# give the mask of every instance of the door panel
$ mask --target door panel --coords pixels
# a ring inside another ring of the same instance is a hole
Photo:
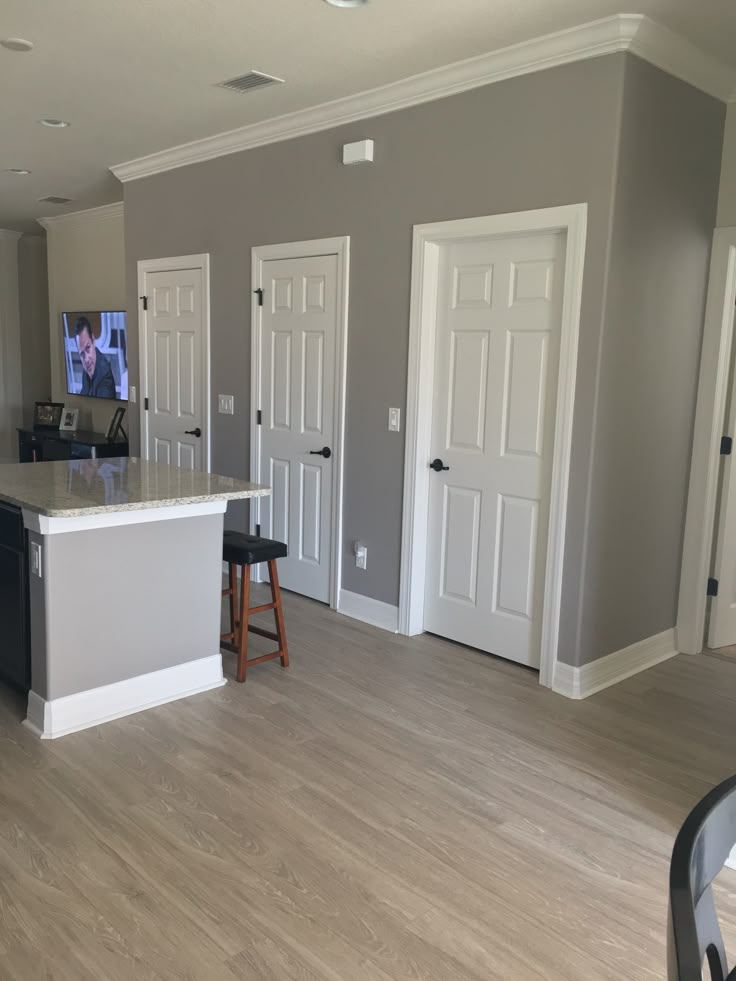
[[[481,492],[470,489],[454,487],[445,485],[444,516],[442,538],[443,544],[441,577],[443,597],[475,604],[477,591],[477,571],[479,543]]]
[[[265,480],[270,473],[273,496],[259,500],[261,534],[288,543],[290,555],[279,563],[279,575],[282,586],[326,603],[330,598],[330,562],[332,546],[332,488],[334,459],[313,454],[326,446],[333,450],[337,327],[337,255],[301,258],[272,260],[263,263],[262,282],[265,297],[260,326],[262,362],[259,368],[261,384],[260,472]]]
[[[464,242],[442,248],[440,258],[431,458],[440,457],[449,470],[431,473],[424,628],[468,645],[537,667],[541,656],[541,605],[549,505],[564,271],[564,235],[538,234]]]
[[[144,442],[144,452],[147,458],[189,470],[203,470],[206,464],[206,407],[207,387],[206,364],[206,311],[203,306],[204,290],[204,273],[201,268],[149,272],[145,273],[145,293],[149,298],[149,308],[145,315],[147,362],[146,392],[149,399]],[[200,437],[186,433],[197,428],[204,432]]]

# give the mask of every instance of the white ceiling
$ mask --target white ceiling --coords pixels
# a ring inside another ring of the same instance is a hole
[[[121,200],[123,189],[107,168],[162,149],[376,87],[459,60],[619,12],[618,0],[415,0],[372,0],[362,9],[339,9],[317,0],[131,0],[115,3],[105,0],[1,0],[0,37],[20,36],[35,42],[30,53],[0,52],[0,227],[37,231],[34,219]],[[635,9],[674,30],[736,70],[736,9],[733,0],[639,0]],[[253,69],[284,78],[287,83],[243,96],[214,87],[215,83]],[[68,130],[51,130],[36,124],[41,117],[64,118],[73,124]],[[37,198],[51,194],[72,197],[75,203],[61,207],[37,204]],[[6,166],[32,169],[27,178],[1,172]]]

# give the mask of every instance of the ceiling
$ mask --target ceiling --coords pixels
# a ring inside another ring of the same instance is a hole
[[[0,37],[23,37],[36,45],[28,54],[0,50],[0,228],[39,231],[34,219],[121,200],[122,187],[107,168],[165,148],[356,93],[488,51],[620,12],[617,0],[407,0],[372,0],[361,9],[338,9],[320,0],[131,0],[116,4],[97,0],[1,0]],[[732,0],[639,0],[635,10],[673,29],[727,65],[736,69],[736,10]],[[216,87],[216,83],[253,69],[280,77],[287,82],[242,96]],[[73,125],[61,130],[43,128],[35,121],[47,117],[66,119]],[[37,198],[50,194],[73,198],[65,207],[38,203]],[[31,169],[30,177],[3,173],[9,167]]]

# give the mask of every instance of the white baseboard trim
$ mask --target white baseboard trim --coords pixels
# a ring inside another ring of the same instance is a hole
[[[225,685],[222,669],[222,656],[218,654],[60,698],[47,700],[31,690],[28,696],[27,717],[23,724],[42,739],[52,739],[132,714],[185,697]]]
[[[394,633],[398,633],[398,623],[399,613],[398,606],[391,605],[341,588],[338,598],[337,612],[350,617]]]
[[[728,869],[736,870],[736,846],[734,846],[724,863],[725,867],[730,868]]]
[[[574,699],[582,699],[611,686],[676,655],[675,630],[672,628],[622,649],[581,667],[576,667],[557,661],[552,689],[558,693]]]

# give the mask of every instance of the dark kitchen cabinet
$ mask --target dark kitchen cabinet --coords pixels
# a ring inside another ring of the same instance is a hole
[[[0,678],[23,691],[28,691],[31,685],[30,654],[30,612],[27,549],[27,538],[20,509],[0,503]]]

